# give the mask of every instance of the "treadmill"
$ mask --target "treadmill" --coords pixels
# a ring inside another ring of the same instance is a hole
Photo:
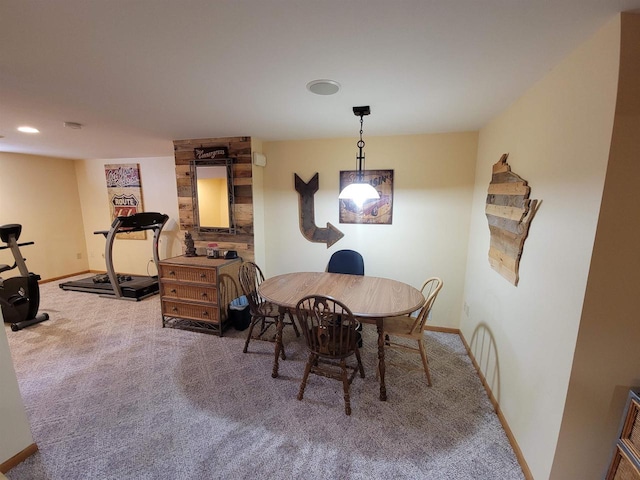
[[[107,273],[96,275],[82,279],[60,283],[59,287],[64,290],[94,293],[106,298],[112,298],[133,301],[142,300],[159,292],[158,276],[121,275],[116,273],[113,264],[113,244],[117,234],[149,230],[154,231],[153,246],[152,250],[154,262],[158,271],[159,258],[158,247],[160,234],[169,217],[165,214],[154,212],[142,212],[128,216],[117,216],[108,231],[97,231],[93,234],[101,234],[106,237],[105,258]]]

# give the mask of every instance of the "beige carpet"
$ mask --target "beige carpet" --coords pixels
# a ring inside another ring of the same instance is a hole
[[[41,287],[41,311],[49,312],[51,320],[15,333],[6,327],[20,387],[39,452],[7,473],[8,480],[137,479],[478,479],[524,479],[512,450],[457,334],[426,333],[434,386],[428,389],[417,354],[388,352],[387,402],[379,401],[376,373],[376,329],[365,325],[363,355],[367,379],[355,378],[351,390],[352,416],[345,416],[340,382],[311,376],[303,402],[295,399],[306,358],[303,342],[288,331],[286,337],[288,360],[281,362],[279,379],[271,378],[273,343],[252,341],[249,354],[242,354],[245,333],[229,329],[223,337],[161,327],[158,296],[139,302],[109,300],[92,294],[61,291],[54,282]]]

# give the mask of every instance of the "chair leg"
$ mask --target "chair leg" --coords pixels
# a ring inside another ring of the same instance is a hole
[[[421,355],[422,361],[426,375],[428,383],[428,387],[432,385],[432,382],[428,365],[428,360],[426,352],[425,344],[423,339],[419,339],[421,340],[418,340],[420,355]]]
[[[284,318],[284,313],[281,313],[279,318],[277,319],[276,328],[276,345],[280,344],[279,345],[280,351],[280,355],[282,360],[286,360],[286,356],[284,344],[283,340]]]
[[[272,378],[277,378],[279,374],[278,375],[279,365],[279,355],[283,360],[287,360],[286,359],[282,337],[282,332],[284,319],[281,314],[277,319],[276,324],[275,349],[275,354],[272,372]]]
[[[261,322],[260,331],[257,335],[256,337],[261,338],[262,336],[267,330],[271,324],[269,323],[267,323],[267,321],[266,317],[261,317]]]
[[[249,343],[252,337],[252,333],[255,326],[261,318],[262,317],[256,317],[252,319],[246,339],[243,351],[243,353],[247,353]]]
[[[341,377],[342,377],[343,388],[344,392],[345,410],[346,415],[351,415],[350,394],[350,386],[348,378],[347,370],[346,365],[346,360],[342,359],[340,362],[342,373]]]
[[[293,314],[292,314],[290,310],[287,311],[287,312],[291,320],[291,323],[293,327],[296,337],[300,337],[300,333],[297,326],[296,321]]]
[[[313,363],[317,361],[314,354],[310,353],[308,360],[306,364],[297,399],[302,401],[304,392],[306,385]]]
[[[361,378],[365,378],[365,375],[363,365],[362,363],[360,354],[359,349],[356,348],[355,351],[355,355],[356,357]]]

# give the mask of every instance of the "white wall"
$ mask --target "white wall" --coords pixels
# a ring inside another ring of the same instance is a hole
[[[45,280],[87,270],[88,265],[79,196],[73,160],[9,153],[0,153],[0,224],[17,223],[22,225],[21,242],[35,241],[35,245],[25,246],[21,250],[30,271],[37,273]],[[0,263],[13,264],[13,257],[8,249],[0,251]],[[19,274],[17,269],[3,274],[5,278]]]
[[[522,97],[480,131],[464,297],[469,314],[461,313],[461,330],[482,366],[495,396],[535,478],[544,479],[549,477],[563,412],[596,229],[610,145],[617,88],[620,19],[608,24],[542,79]],[[492,165],[507,151],[512,170],[530,183],[532,198],[542,199],[542,204],[532,223],[520,263],[520,281],[518,287],[513,286],[491,269],[488,262],[489,232],[484,211]]]
[[[111,222],[104,168],[105,164],[139,164],[142,188],[143,210],[147,212],[158,212],[166,214],[170,217],[161,234],[159,245],[160,259],[182,254],[183,238],[179,237],[177,192],[174,157],[164,157],[78,161],[76,168],[85,239],[87,246],[90,269],[94,271],[105,271],[105,236],[92,234],[96,231],[109,230]],[[113,250],[113,260],[116,272],[143,275],[157,273],[153,262],[152,245],[153,233],[148,231],[146,240],[115,239]]]
[[[265,242],[266,228],[264,214],[264,173],[265,167],[252,165],[252,192],[253,214],[254,242],[254,256],[255,262],[259,265],[265,265],[266,261],[266,253]],[[263,144],[261,139],[251,138],[252,158],[254,152],[263,153]]]
[[[640,235],[640,218],[637,207],[638,181],[640,177],[640,163],[637,156],[640,151],[640,22],[640,15],[624,14],[622,18],[620,69],[615,119],[602,203],[573,364],[566,404],[552,471],[551,478],[561,480],[568,478],[600,478],[604,476],[611,458],[629,389],[640,387],[640,323],[638,316],[640,301],[636,279],[640,270],[640,256],[638,252],[638,239]]]
[[[5,327],[0,329],[0,386],[0,424],[0,463],[4,463],[31,445],[33,441],[27,416],[22,401],[9,349]],[[3,320],[2,313],[0,309],[0,320]]]
[[[264,142],[263,148],[268,160],[264,171],[266,250],[265,276],[294,271],[324,271],[331,253],[341,249],[355,249],[364,255],[366,274],[400,280],[419,288],[426,278],[436,275],[443,279],[444,285],[434,309],[431,325],[457,328],[461,304],[478,133],[464,133],[383,137],[365,137],[366,169],[394,169],[393,221],[391,225],[370,225],[340,224],[338,214],[339,170],[354,170],[357,138],[277,142]],[[328,249],[324,243],[312,243],[302,236],[299,223],[299,196],[294,186],[294,172],[307,183],[317,171],[319,175],[319,190],[314,197],[316,226],[325,228],[328,221],[344,233],[344,237]]]

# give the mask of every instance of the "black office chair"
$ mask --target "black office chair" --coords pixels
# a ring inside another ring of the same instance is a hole
[[[361,254],[353,250],[349,250],[345,249],[334,252],[330,258],[326,272],[357,275],[364,275],[364,261]]]
[[[327,272],[334,273],[357,275],[364,276],[364,261],[362,255],[354,250],[344,249],[335,252],[331,255],[327,268]],[[362,331],[362,324],[356,319],[356,331]],[[361,336],[358,340],[358,347],[362,348],[362,339]]]

